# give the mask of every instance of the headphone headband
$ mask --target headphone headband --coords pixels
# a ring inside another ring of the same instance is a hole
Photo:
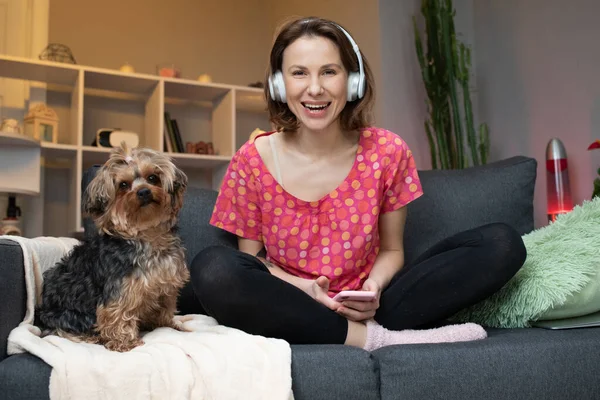
[[[339,25],[335,24],[339,29],[343,32],[350,42],[355,53],[357,57],[359,66],[359,74],[361,85],[364,80],[364,71],[362,57],[358,46],[349,33],[345,30]],[[362,92],[359,98],[362,98]]]

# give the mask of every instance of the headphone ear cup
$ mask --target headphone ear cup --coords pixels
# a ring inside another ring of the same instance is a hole
[[[353,101],[357,99],[359,95],[359,83],[360,79],[359,74],[355,72],[351,72],[348,77],[347,92],[347,101]]]
[[[286,96],[285,85],[283,79],[282,73],[279,71],[277,71],[269,77],[269,86],[270,94],[273,100],[281,102],[286,103]]]
[[[366,84],[365,83],[364,75],[360,76],[362,75],[359,74],[357,86],[357,98],[359,98],[360,99],[364,97]]]

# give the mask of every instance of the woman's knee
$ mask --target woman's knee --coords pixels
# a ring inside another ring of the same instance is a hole
[[[485,247],[489,252],[489,256],[491,260],[491,264],[496,266],[511,277],[519,270],[524,263],[527,255],[526,248],[521,235],[511,226],[505,223],[494,223],[482,227],[482,237]]]
[[[227,281],[233,276],[235,269],[231,267],[235,264],[235,250],[225,246],[213,245],[202,250],[193,258],[190,268],[190,278],[195,291],[197,295],[207,291],[219,290],[227,285]]]

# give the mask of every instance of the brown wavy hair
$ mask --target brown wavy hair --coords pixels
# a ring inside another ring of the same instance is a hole
[[[264,83],[264,92],[271,121],[277,130],[287,132],[296,131],[299,127],[299,123],[296,117],[288,107],[286,103],[276,101],[270,95],[268,80],[269,76],[275,71],[281,70],[284,50],[296,40],[302,37],[323,37],[332,41],[339,48],[342,64],[348,72],[359,71],[358,60],[350,42],[344,33],[340,30],[335,22],[316,17],[294,19],[284,24],[280,29],[274,41],[270,55],[270,60]],[[347,103],[339,115],[341,128],[346,131],[352,131],[367,127],[371,122],[375,88],[372,73],[364,54],[361,50],[365,80],[365,89],[363,98]]]

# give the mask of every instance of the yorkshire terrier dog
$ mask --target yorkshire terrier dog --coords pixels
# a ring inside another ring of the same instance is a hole
[[[187,186],[187,177],[165,154],[148,149],[137,148],[130,151],[123,145],[112,151],[110,157],[90,183],[83,196],[84,212],[94,220],[98,232],[74,247],[57,265],[44,273],[42,293],[36,312],[36,322],[45,334],[55,334],[75,340],[102,344],[109,350],[125,352],[143,344],[139,332],[167,326],[183,331],[182,322],[174,319],[178,292],[189,278],[182,243],[176,232],[177,217],[183,203],[183,196]]]

